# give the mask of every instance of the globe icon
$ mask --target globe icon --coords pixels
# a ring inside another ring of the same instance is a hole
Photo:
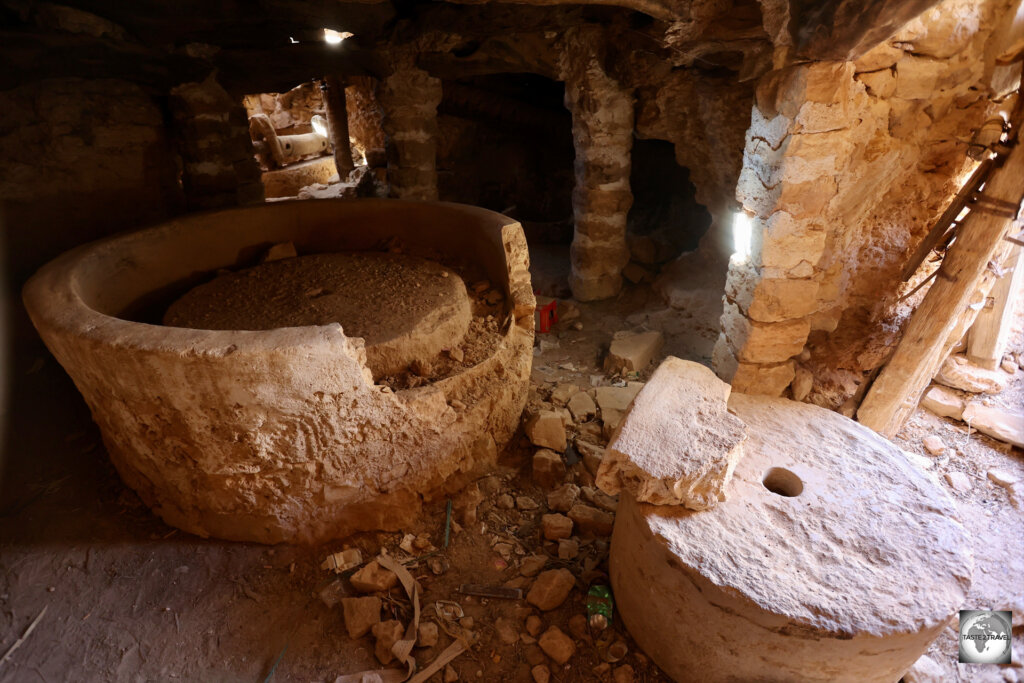
[[[973,613],[960,623],[960,658],[961,662],[980,663],[1000,663],[1008,661],[1011,644],[1011,632],[1009,622],[998,612],[981,611]]]

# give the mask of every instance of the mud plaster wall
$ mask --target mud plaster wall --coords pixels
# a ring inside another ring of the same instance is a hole
[[[779,395],[798,377],[793,396],[836,409],[853,394],[864,373],[882,364],[907,313],[896,306],[903,265],[971,168],[964,143],[984,120],[997,112],[1002,93],[990,89],[994,69],[990,37],[1011,3],[1003,1],[946,0],[853,62],[816,62],[771,72],[760,80],[736,196],[753,219],[753,252],[749,260],[731,262],[720,338],[715,353],[715,367],[738,391]]]

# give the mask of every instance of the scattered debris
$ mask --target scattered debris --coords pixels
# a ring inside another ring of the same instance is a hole
[[[320,566],[323,570],[332,570],[337,573],[341,573],[359,566],[363,561],[361,553],[358,548],[353,548],[329,555]]]
[[[490,598],[514,600],[522,599],[523,593],[521,589],[477,584],[462,584],[459,589],[461,594]]]

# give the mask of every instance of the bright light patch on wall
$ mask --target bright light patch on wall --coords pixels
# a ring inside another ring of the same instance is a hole
[[[751,256],[751,245],[752,223],[750,218],[745,212],[739,211],[734,214],[733,221],[734,256],[741,261],[746,261]]]
[[[326,28],[323,29],[324,37],[324,41],[329,44],[339,44],[346,39],[353,36],[353,34],[349,32],[341,32]]]
[[[323,116],[315,115],[311,119],[311,123],[315,133],[323,137],[327,137],[327,128],[326,121]]]

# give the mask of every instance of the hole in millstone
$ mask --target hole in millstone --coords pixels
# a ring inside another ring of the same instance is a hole
[[[766,471],[763,481],[763,485],[771,492],[784,497],[794,497],[800,495],[803,490],[803,482],[799,477],[788,469],[777,467],[773,467]]]

